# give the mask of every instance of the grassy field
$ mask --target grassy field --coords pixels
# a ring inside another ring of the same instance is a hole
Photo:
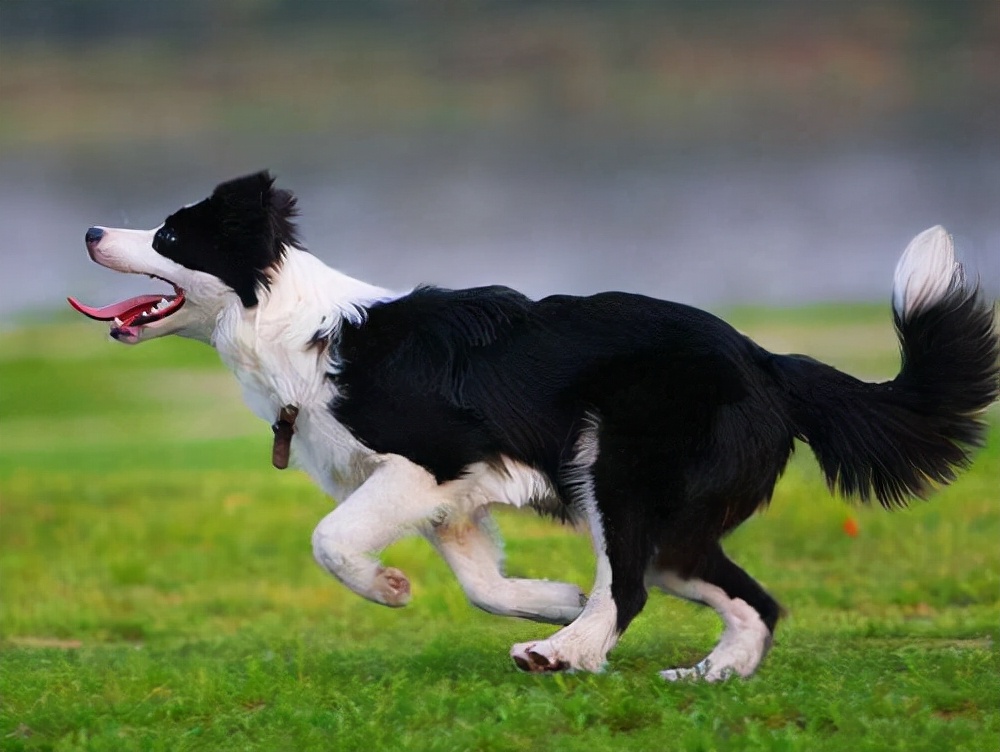
[[[385,554],[413,580],[414,600],[405,610],[387,610],[351,595],[312,563],[310,532],[331,505],[303,475],[269,466],[270,432],[241,406],[234,384],[207,347],[167,340],[130,349],[105,341],[101,325],[74,321],[20,326],[0,334],[0,750],[362,749],[367,750],[996,750],[1000,736],[1000,424],[994,411],[990,443],[971,471],[927,503],[899,513],[849,507],[829,497],[807,451],[790,466],[769,512],[750,521],[728,541],[728,551],[766,584],[788,609],[771,654],[754,679],[711,686],[662,683],[656,670],[698,661],[712,646],[720,628],[712,612],[656,594],[615,651],[604,675],[524,675],[506,657],[510,644],[548,634],[554,628],[482,614],[470,607],[445,567],[423,541],[404,541]],[[892,375],[896,348],[884,307],[735,312],[733,320],[767,346],[811,353],[866,377]],[[565,577],[588,588],[594,562],[585,539],[572,531],[530,516],[502,513],[512,574]],[[859,523],[856,537],[843,530],[848,517]]]

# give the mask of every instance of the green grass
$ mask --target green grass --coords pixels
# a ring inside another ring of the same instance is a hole
[[[182,341],[161,341],[130,349],[103,340],[99,325],[76,322],[26,325],[0,333],[0,750],[184,750],[188,749],[543,750],[995,750],[1000,733],[1000,493],[1000,436],[994,411],[990,442],[971,471],[928,503],[897,513],[848,507],[828,496],[811,457],[802,450],[780,484],[771,509],[744,525],[728,542],[728,551],[769,587],[789,610],[772,652],[754,679],[711,686],[663,683],[655,671],[699,660],[712,646],[720,628],[712,612],[654,594],[600,675],[525,676],[506,658],[509,644],[549,634],[554,628],[482,614],[469,606],[449,573],[424,541],[404,541],[385,554],[413,580],[414,600],[406,609],[390,610],[360,600],[328,577],[311,560],[309,533],[331,505],[302,474],[270,469],[270,432],[241,406],[234,384],[208,348]],[[863,307],[843,311],[738,311],[734,322],[764,343],[810,353],[873,378],[892,374],[895,347],[887,312]],[[588,587],[594,561],[583,536],[534,516],[502,513],[510,570],[515,574],[566,578]],[[848,515],[860,522],[857,538],[842,531]]]

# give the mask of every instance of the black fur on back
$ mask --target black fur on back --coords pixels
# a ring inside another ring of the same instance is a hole
[[[429,469],[441,482],[457,477],[470,463],[506,456],[542,471],[564,492],[563,477],[581,431],[594,418],[600,423],[602,449],[622,459],[615,472],[631,473],[630,485],[645,483],[650,507],[674,511],[657,515],[717,536],[723,532],[718,521],[708,523],[682,506],[687,496],[740,509],[723,516],[740,522],[768,497],[791,449],[792,430],[785,420],[768,420],[785,409],[775,401],[773,385],[757,364],[761,350],[722,321],[695,308],[624,293],[606,293],[585,298],[554,296],[535,302],[508,288],[493,287],[456,291],[422,287],[402,299],[369,307],[361,324],[345,325],[334,345],[338,371],[332,375],[344,397],[331,406],[338,419],[375,451],[401,454]]]
[[[295,196],[287,191],[274,188],[274,179],[267,170],[222,183],[217,186],[209,198],[180,210],[169,216],[154,237],[153,247],[158,253],[188,268],[214,275],[233,289],[247,308],[257,305],[259,288],[268,289],[269,273],[281,263],[286,246],[301,248],[294,219],[297,213]]]

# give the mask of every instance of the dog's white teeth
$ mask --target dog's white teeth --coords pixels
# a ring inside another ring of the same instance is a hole
[[[113,321],[114,325],[117,327],[121,327],[122,323],[123,323],[121,319],[117,317],[115,317]]]

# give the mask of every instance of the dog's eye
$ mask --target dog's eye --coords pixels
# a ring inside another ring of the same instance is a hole
[[[153,248],[158,252],[171,247],[175,245],[178,240],[177,236],[173,230],[165,227],[157,231],[154,237],[153,244]]]

